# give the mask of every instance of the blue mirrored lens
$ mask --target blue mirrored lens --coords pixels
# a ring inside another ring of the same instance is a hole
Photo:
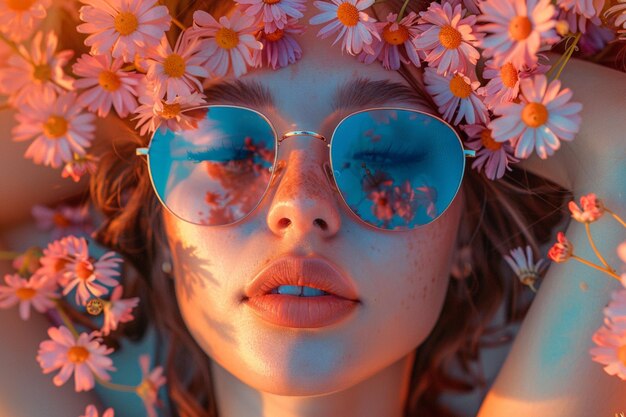
[[[349,116],[340,123],[332,136],[331,161],[339,191],[352,211],[364,221],[376,227],[391,230],[405,230],[428,224],[441,215],[450,204],[458,191],[463,175],[465,158],[460,140],[452,128],[435,117],[415,111],[396,109],[380,109],[360,112]]]
[[[236,107],[216,106],[200,110],[197,129],[174,132],[168,129],[162,132],[158,129],[150,144],[149,161],[153,184],[162,202],[176,216],[191,223],[210,225],[225,225],[239,221],[255,209],[267,189],[271,175],[270,169],[275,159],[275,133],[267,120],[255,111]]]

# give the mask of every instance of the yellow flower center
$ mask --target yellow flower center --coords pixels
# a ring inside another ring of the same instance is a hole
[[[75,271],[78,278],[83,280],[87,280],[93,273],[93,266],[90,262],[86,261],[80,261],[76,266],[76,267]]]
[[[40,65],[35,65],[33,69],[33,77],[37,80],[43,82],[49,81],[51,77],[51,70],[48,64],[42,64]]]
[[[136,389],[136,391],[137,395],[141,398],[145,398],[151,394],[152,392],[156,391],[156,386],[148,379],[144,379],[141,383]]]
[[[185,73],[186,65],[184,59],[180,55],[176,54],[170,54],[165,60],[163,65],[164,67],[164,72],[169,76],[174,78],[178,78],[182,77]]]
[[[88,359],[90,354],[88,350],[81,346],[72,346],[68,351],[67,355],[70,362],[77,363],[84,363]]]
[[[532,102],[525,105],[524,109],[522,111],[521,118],[524,123],[530,127],[536,128],[542,125],[547,121],[548,117],[548,112],[546,108],[543,104],[539,103]]]
[[[617,356],[620,362],[626,366],[626,343],[625,345],[621,345],[617,350]]]
[[[169,104],[163,103],[163,109],[160,113],[161,117],[165,119],[171,119],[175,118],[180,114],[181,110],[181,105],[178,103]]]
[[[513,18],[509,24],[509,33],[512,38],[517,41],[521,41],[527,38],[530,34],[532,30],[532,25],[528,17],[524,16],[517,16]]]
[[[283,38],[284,36],[284,31],[280,29],[277,29],[276,31],[269,33],[265,33],[265,39],[268,41],[274,42],[279,40]]]
[[[222,27],[217,31],[216,36],[216,41],[219,46],[224,49],[231,49],[237,46],[239,42],[238,36],[236,32],[230,29]]]
[[[470,96],[472,90],[471,85],[464,80],[462,76],[456,74],[450,81],[449,86],[451,93],[457,97],[464,99]]]
[[[496,142],[493,138],[491,133],[492,133],[490,129],[485,129],[481,132],[480,139],[481,137],[481,142],[484,147],[492,151],[496,151],[500,149],[502,147],[502,143],[498,142]]]
[[[500,74],[503,83],[506,87],[513,88],[518,80],[518,76],[516,68],[510,62],[505,64],[501,67]]]
[[[35,0],[7,0],[6,3],[9,9],[16,11],[21,12],[25,11],[31,8],[31,7],[35,2]]]
[[[405,26],[399,25],[397,30],[389,30],[392,23],[388,23],[384,28],[382,34],[383,39],[388,43],[392,45],[402,45],[409,37],[409,31]]]
[[[339,21],[345,26],[351,27],[356,25],[359,21],[359,12],[357,8],[353,5],[347,2],[343,2],[338,6],[337,11],[337,16]]]
[[[66,228],[71,225],[71,222],[66,217],[59,213],[55,213],[52,218],[53,223],[57,226],[62,228]]]
[[[20,288],[15,291],[15,295],[22,301],[29,300],[35,296],[36,294],[36,290],[27,287],[24,287]]]
[[[282,0],[263,0],[263,3],[271,5],[275,4],[280,2]]]
[[[450,49],[455,49],[459,47],[462,40],[462,36],[460,32],[449,25],[442,27],[439,33],[439,41],[445,48]]]
[[[67,133],[68,128],[68,124],[65,118],[55,115],[51,115],[44,124],[43,129],[44,133],[48,138],[53,139],[57,139],[63,136]]]
[[[129,12],[121,12],[117,14],[114,20],[114,26],[117,32],[122,36],[126,36],[134,32],[138,27],[139,23],[137,17],[133,13]]]
[[[117,74],[111,71],[105,70],[100,73],[98,77],[98,81],[100,86],[106,91],[113,92],[119,89],[121,85],[121,81]]]

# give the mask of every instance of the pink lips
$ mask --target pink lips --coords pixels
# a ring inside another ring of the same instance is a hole
[[[291,257],[284,257],[273,262],[261,270],[245,289],[245,302],[258,315],[263,319],[274,324],[287,327],[304,328],[315,328],[327,326],[336,323],[351,313],[359,303],[358,297],[354,285],[335,268],[323,259],[319,258]],[[292,285],[312,287],[330,293],[325,295],[306,297],[282,294],[270,294],[270,291],[282,285]]]

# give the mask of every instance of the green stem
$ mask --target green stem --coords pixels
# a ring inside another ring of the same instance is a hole
[[[172,22],[179,28],[183,31],[186,30],[186,27],[178,20],[172,17]]]
[[[585,228],[588,238],[590,244],[594,252],[598,258],[607,270],[612,271],[614,271],[614,269],[610,267],[606,261],[599,252],[593,240],[591,235],[589,223],[585,223]]]
[[[572,44],[567,50],[565,54],[565,59],[563,63],[560,67],[555,77],[554,76],[554,80],[558,79],[562,71],[576,49],[577,44],[581,36],[581,32],[578,32],[575,36],[574,40]]]
[[[607,274],[621,282],[621,278],[619,276],[612,272],[605,269],[598,265],[592,263],[584,259],[572,254],[571,258],[576,260],[586,265],[601,271]]]
[[[56,309],[64,323],[68,328],[74,336],[76,338],[78,338],[79,334],[73,324],[71,320],[65,312],[61,304],[57,300],[57,307]]]
[[[410,0],[405,0],[403,5],[398,14],[396,21],[398,23],[402,20],[404,13],[408,5],[409,1]]]
[[[96,381],[101,385],[112,390],[124,392],[131,392],[136,393],[137,387],[135,386],[123,385],[110,382],[104,380],[98,377],[95,377]]]
[[[31,59],[26,56],[24,56],[17,46],[16,43],[10,40],[0,33],[0,40],[9,45],[12,50],[13,50],[19,55],[26,61],[30,64],[34,66],[35,65]]]
[[[606,208],[605,207],[605,211],[611,214],[622,226],[626,228],[626,222],[622,219],[617,214],[610,210]]]

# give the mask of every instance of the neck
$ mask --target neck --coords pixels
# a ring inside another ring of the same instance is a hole
[[[245,384],[212,360],[212,373],[220,417],[263,417],[267,416],[296,417],[316,417],[320,416],[331,417],[402,417],[408,391],[408,387],[415,355],[413,352],[355,385],[340,391],[313,396],[285,396],[264,392]]]

